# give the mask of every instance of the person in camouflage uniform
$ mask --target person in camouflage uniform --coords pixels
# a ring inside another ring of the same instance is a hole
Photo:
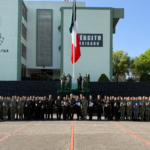
[[[83,79],[83,87],[84,91],[87,91],[88,87],[88,82],[89,84],[88,78],[86,73],[85,76]]]
[[[128,120],[132,121],[132,110],[133,104],[132,97],[129,98],[128,96],[127,103],[127,120],[130,121]]]
[[[65,89],[65,85],[66,77],[64,72],[60,78],[61,82],[61,88],[63,92]]]
[[[145,111],[146,121],[150,121],[150,102],[148,98],[149,97],[146,97],[145,106]]]
[[[139,105],[140,107],[139,112],[139,116],[143,122],[144,119],[145,109],[145,97],[144,95],[142,99],[140,96]]]
[[[86,96],[83,96],[83,100],[81,100],[81,110],[83,118],[81,119],[86,120],[87,118],[87,112],[88,102],[85,97]]]
[[[6,100],[6,97],[4,97],[2,101],[2,119],[5,121],[7,118],[8,113],[7,115],[8,108],[8,104]]]
[[[10,120],[15,120],[16,106],[16,104],[15,97],[13,96],[9,103],[10,111]]]
[[[22,99],[21,97],[17,104],[17,111],[19,116],[19,120],[23,120],[24,106],[24,101]]]
[[[125,119],[125,115],[126,101],[124,100],[123,99],[121,96],[120,107],[120,116],[122,121],[126,120]]]

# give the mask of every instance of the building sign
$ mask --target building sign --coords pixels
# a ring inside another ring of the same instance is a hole
[[[4,36],[3,38],[1,32],[0,35],[0,45],[2,45],[4,41]],[[9,52],[9,50],[7,49],[0,49],[0,52]]]
[[[2,45],[4,40],[4,36],[3,38],[0,32],[0,45]]]
[[[1,49],[0,52],[9,52],[8,49]]]
[[[80,47],[103,47],[103,34],[79,34],[80,42]]]

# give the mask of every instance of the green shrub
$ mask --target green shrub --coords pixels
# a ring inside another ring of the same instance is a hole
[[[55,79],[52,81],[60,81],[60,79]]]
[[[135,82],[135,80],[134,79],[129,77],[127,80],[127,82]]]
[[[143,73],[140,78],[140,82],[150,82],[150,75],[147,73]]]
[[[110,82],[109,78],[104,74],[102,74],[98,80],[98,82]]]

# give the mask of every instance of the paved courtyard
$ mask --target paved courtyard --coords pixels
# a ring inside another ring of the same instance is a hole
[[[13,121],[15,122],[8,121],[4,122],[0,122],[0,150],[128,150],[150,150],[150,122],[136,122],[122,121],[124,122],[118,121],[97,121],[95,116],[93,121],[62,121],[64,120],[58,121],[57,120],[51,121]]]

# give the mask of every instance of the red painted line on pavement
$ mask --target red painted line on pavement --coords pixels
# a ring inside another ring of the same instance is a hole
[[[71,137],[70,146],[70,150],[74,150],[74,121],[72,121],[72,126]]]
[[[34,121],[30,123],[17,130],[10,134],[9,134],[3,138],[1,140],[0,138],[0,142],[15,134],[16,133],[25,128],[33,123],[34,123]]]
[[[56,135],[67,134],[71,134],[69,133],[34,133],[36,134],[32,133],[27,133],[29,134],[16,134],[19,135],[50,135],[51,134]]]
[[[132,135],[136,137],[147,144],[150,145],[150,142],[147,141],[140,137],[134,133],[133,133],[130,131],[126,129],[120,125],[112,121],[111,120],[112,123],[124,130]]]

